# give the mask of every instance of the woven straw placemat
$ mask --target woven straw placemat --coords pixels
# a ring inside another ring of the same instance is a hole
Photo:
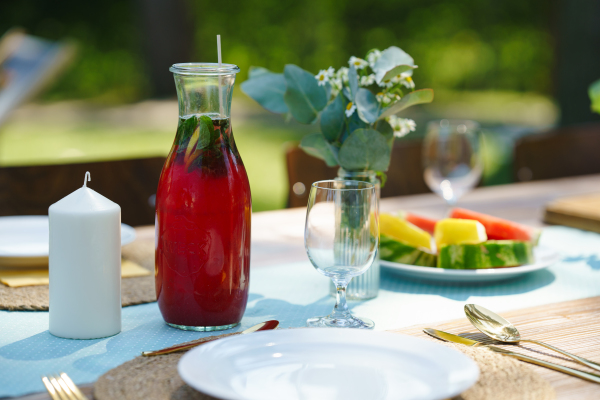
[[[196,391],[184,383],[177,373],[177,364],[184,352],[161,356],[149,357],[140,356],[113,369],[101,376],[94,386],[94,400],[215,400],[215,398]],[[477,363],[481,372],[478,382],[472,387],[452,400],[555,400],[554,388],[526,364],[483,348],[473,348],[460,345],[447,344],[464,353]],[[233,335],[236,333],[217,336],[222,337]]]
[[[122,305],[126,306],[152,302],[156,301],[154,277],[154,241],[146,238],[140,238],[122,248],[122,254],[123,258],[128,259],[137,263],[143,267],[153,272],[152,275],[141,277],[122,278],[121,293]],[[47,311],[49,306],[49,286],[47,285],[18,287],[12,288],[0,283],[0,310],[21,311]]]

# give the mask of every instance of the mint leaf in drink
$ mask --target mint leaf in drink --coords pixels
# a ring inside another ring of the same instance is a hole
[[[178,152],[184,151],[187,146],[192,135],[198,124],[198,118],[194,115],[180,122],[178,129],[177,135],[179,139],[178,142],[179,148]]]
[[[214,127],[214,123],[212,119],[208,116],[207,115],[203,115],[201,116],[200,117],[200,123],[204,125],[208,130],[209,134],[208,135],[209,138],[208,143],[211,144],[216,142],[220,135],[220,132],[217,132]]]
[[[214,142],[213,138],[214,134],[214,128],[212,125],[212,120],[208,116],[203,116],[200,118],[200,122],[198,126],[198,133],[199,133],[197,142],[196,147],[197,150],[201,150],[206,148]],[[204,118],[207,118],[210,122],[207,124]]]

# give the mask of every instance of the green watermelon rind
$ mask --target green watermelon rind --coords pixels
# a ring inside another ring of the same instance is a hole
[[[436,255],[415,247],[403,243],[385,235],[380,235],[380,240],[379,255],[382,260],[411,265],[429,267],[436,267],[437,263],[437,257]]]
[[[532,243],[525,241],[499,240],[497,241],[489,241],[478,244],[464,244],[443,246],[439,251],[437,263],[437,268],[452,269],[485,269],[503,267],[511,267],[534,263]]]

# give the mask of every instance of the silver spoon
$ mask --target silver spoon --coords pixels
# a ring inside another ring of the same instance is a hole
[[[516,327],[504,318],[489,310],[481,306],[473,304],[467,304],[464,308],[465,314],[473,326],[489,337],[498,341],[508,343],[514,343],[525,342],[537,344],[557,352],[574,360],[593,369],[600,371],[600,364],[594,362],[575,355],[545,343],[539,341],[527,339],[522,339],[519,332]]]

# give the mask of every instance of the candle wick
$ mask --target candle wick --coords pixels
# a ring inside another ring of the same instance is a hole
[[[84,185],[82,186],[87,187],[87,182],[90,181],[91,181],[91,175],[89,171],[87,171],[84,178]]]

